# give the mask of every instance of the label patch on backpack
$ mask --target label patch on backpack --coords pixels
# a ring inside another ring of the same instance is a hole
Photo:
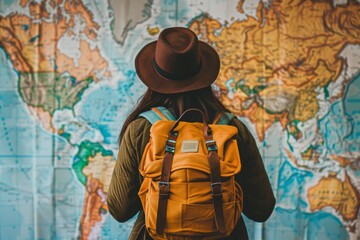
[[[187,153],[194,152],[198,152],[199,141],[197,140],[185,140],[183,141],[182,142],[181,149],[181,153]]]

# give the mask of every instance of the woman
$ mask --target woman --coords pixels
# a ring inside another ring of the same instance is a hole
[[[138,53],[135,62],[137,73],[148,89],[134,110],[125,121],[119,137],[120,145],[118,157],[108,192],[107,201],[110,214],[119,222],[127,221],[140,211],[138,217],[131,233],[129,239],[144,238],[145,231],[140,231],[144,223],[144,214],[138,194],[139,189],[143,179],[138,170],[140,161],[146,144],[148,143],[151,124],[144,118],[139,118],[139,114],[149,110],[153,107],[163,106],[172,112],[174,116],[178,117],[189,108],[196,108],[202,111],[207,119],[212,122],[219,113],[229,112],[216,97],[211,89],[211,85],[216,79],[220,66],[219,56],[211,46],[198,40],[195,34],[190,30],[186,28],[175,27],[166,29],[160,33],[158,40],[147,45]],[[273,192],[254,138],[244,124],[236,118],[229,123],[238,129],[237,141],[241,159],[242,170],[234,177],[243,189],[243,212],[249,219],[259,222],[265,222],[272,213],[275,203]],[[248,239],[246,228],[241,216],[235,228],[227,239]],[[198,115],[191,115],[185,121],[199,121]]]

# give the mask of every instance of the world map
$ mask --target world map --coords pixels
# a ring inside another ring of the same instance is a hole
[[[221,67],[219,75],[213,87],[217,95],[227,108],[246,124],[256,139],[277,200],[273,214],[266,223],[255,223],[245,218],[250,239],[360,239],[359,207],[360,203],[360,2],[353,0],[316,1],[304,0],[233,0],[225,1],[183,0],[96,1],[84,0],[0,0],[0,239],[127,239],[136,217],[125,223],[118,223],[109,214],[106,202],[107,192],[118,151],[118,136],[124,121],[146,89],[135,73],[134,57],[144,45],[157,39],[160,31],[167,27],[180,26],[191,28],[200,39],[214,47],[220,55]]]

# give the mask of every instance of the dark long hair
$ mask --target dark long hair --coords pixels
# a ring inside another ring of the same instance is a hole
[[[137,119],[140,113],[150,110],[152,107],[163,106],[167,108],[177,117],[178,117],[185,111],[190,108],[196,108],[202,111],[209,122],[212,122],[219,113],[224,112],[230,112],[219,100],[216,96],[211,87],[211,86],[197,90],[182,93],[170,94],[164,94],[156,92],[150,89],[147,90],[144,95],[140,98],[138,103],[134,110],[131,112],[125,121],[119,136],[119,143],[124,135],[125,131],[130,123],[136,119]],[[183,120],[190,121],[199,121],[201,116],[191,116]]]

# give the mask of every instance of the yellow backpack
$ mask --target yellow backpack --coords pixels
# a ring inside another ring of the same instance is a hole
[[[148,119],[153,124],[150,130],[150,139],[143,154],[139,169],[144,179],[138,194],[141,200],[145,215],[145,225],[148,232],[153,239],[201,239],[219,239],[230,235],[236,225],[243,207],[243,199],[241,187],[235,181],[234,175],[240,172],[241,166],[240,156],[236,139],[238,132],[236,127],[228,125],[210,124],[206,123],[203,113],[197,109],[190,109],[184,112],[176,121],[170,112],[164,108],[158,107],[139,115]],[[199,112],[203,119],[203,123],[197,122],[185,122],[180,120],[190,112]],[[230,120],[229,115],[218,117],[225,124]],[[155,121],[157,115],[161,120]]]

